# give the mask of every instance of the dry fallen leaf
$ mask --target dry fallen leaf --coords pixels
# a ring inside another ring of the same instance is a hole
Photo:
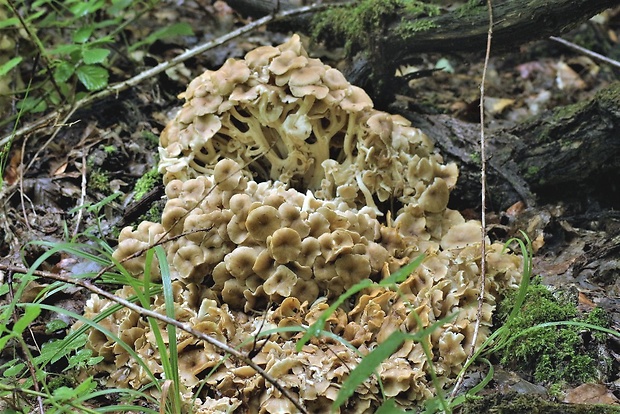
[[[565,402],[576,404],[597,404],[620,405],[620,400],[612,393],[608,390],[606,386],[602,384],[586,383],[574,388],[567,390],[566,395]]]
[[[4,182],[8,185],[12,185],[16,183],[19,178],[20,174],[21,154],[21,149],[19,149],[14,151],[10,158],[10,160],[6,167],[5,172],[3,178]]]

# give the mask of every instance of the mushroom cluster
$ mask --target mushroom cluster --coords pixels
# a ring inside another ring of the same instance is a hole
[[[172,180],[166,186],[167,203],[162,214],[162,223],[142,222],[135,231],[126,227],[120,234],[118,247],[113,254],[114,259],[121,261],[132,256],[123,264],[133,275],[140,276],[144,269],[144,257],[134,255],[163,236],[173,238],[167,245],[167,256],[173,279],[188,283],[195,283],[209,288],[234,310],[263,310],[268,303],[280,303],[285,298],[292,296],[311,303],[321,296],[334,299],[360,280],[371,278],[377,279],[389,256],[387,249],[375,242],[381,238],[380,225],[372,208],[351,209],[341,200],[319,201],[311,193],[303,194],[278,182],[255,183],[242,176],[240,166],[230,159],[223,159],[215,166],[214,175],[209,177],[202,176],[184,181]],[[152,274],[157,275],[157,263],[153,263]]]
[[[309,58],[298,37],[294,34],[288,42],[277,47],[263,46],[248,53],[243,60],[229,59],[218,71],[207,71],[192,81],[184,95],[186,102],[176,117],[161,134],[160,169],[166,183],[176,178],[183,180],[213,173],[215,164],[224,157],[235,160],[260,179],[279,181],[295,188],[312,190],[321,199],[341,198],[354,207],[370,206],[380,213],[376,203],[394,199],[406,204],[416,202],[426,211],[433,213],[444,211],[450,190],[456,183],[457,171],[455,164],[443,165],[441,157],[432,153],[432,145],[426,136],[402,117],[375,110],[371,100],[363,90],[348,83],[342,73],[316,59]]]
[[[384,393],[404,407],[412,407],[436,393],[429,376],[432,367],[442,387],[451,385],[469,353],[488,337],[496,302],[520,281],[520,257],[504,252],[503,245],[487,243],[487,279],[479,337],[474,345],[474,329],[480,285],[481,226],[445,206],[458,172],[454,165],[444,165],[426,137],[402,118],[376,111],[363,91],[347,83],[341,73],[307,56],[296,35],[289,42],[277,47],[261,47],[247,54],[245,60],[229,60],[220,70],[206,72],[190,84],[183,109],[162,133],[160,169],[164,172],[167,200],[160,223],[143,222],[135,229],[122,229],[114,256],[134,277],[143,278],[145,263],[144,249],[156,242],[164,242],[173,283],[176,319],[253,355],[253,359],[292,393],[311,412],[327,412],[345,379],[362,358],[395,331],[415,333],[448,316],[458,314],[424,339],[431,355],[429,361],[421,342],[407,341],[377,369]],[[252,369],[226,357],[222,351],[180,331],[177,337],[181,380],[197,412],[295,413],[294,406]],[[395,289],[374,285],[345,302],[328,319],[325,328],[351,345],[356,351],[331,338],[315,338],[296,353],[295,345],[301,334],[289,328],[307,326],[316,321],[333,300],[362,279],[381,280],[421,254],[426,254],[423,263]],[[104,359],[95,369],[109,373],[110,384],[140,388],[153,380],[119,343],[98,331],[90,331],[88,346]],[[162,357],[149,324],[137,314],[123,308],[101,322],[137,353],[156,376],[163,376]],[[342,412],[371,413],[380,405],[377,378],[372,376],[358,389]],[[393,198],[403,203],[394,218],[381,222],[380,202]],[[93,317],[114,304],[95,295],[88,301],[84,316]],[[163,296],[153,296],[151,309],[165,313]],[[155,282],[159,276],[158,263],[154,260],[149,273]],[[259,332],[289,327],[257,340]],[[135,293],[127,286],[116,294],[126,298]]]

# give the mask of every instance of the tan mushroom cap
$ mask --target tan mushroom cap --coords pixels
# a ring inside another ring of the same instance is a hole
[[[281,220],[277,209],[272,206],[266,205],[259,205],[251,209],[245,223],[251,237],[260,242],[266,241],[267,237],[273,234],[281,225]]]
[[[418,200],[419,205],[426,211],[433,213],[438,213],[443,211],[447,206],[449,198],[449,189],[446,181],[441,178],[435,178],[433,182],[422,194]]]
[[[441,240],[441,246],[444,250],[451,249],[457,249],[465,247],[465,246],[475,244],[480,242],[482,236],[480,223],[472,220],[457,225],[449,229],[445,236]]]
[[[280,228],[275,231],[272,236],[267,237],[267,245],[271,255],[278,264],[285,264],[289,262],[296,261],[299,257],[301,252],[302,244],[300,236],[295,230],[288,228]]]
[[[229,159],[223,159],[216,164],[214,171],[214,178],[217,185],[222,191],[231,191],[237,188],[242,178],[242,169],[237,163]]]

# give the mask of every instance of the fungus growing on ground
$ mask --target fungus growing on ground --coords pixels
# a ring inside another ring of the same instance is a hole
[[[247,54],[245,60],[229,59],[218,71],[207,71],[191,82],[184,95],[186,102],[175,119],[168,125],[161,135],[160,168],[166,183],[176,178],[184,180],[206,174],[219,174],[214,167],[220,159],[230,158],[262,180],[277,180],[295,188],[310,189],[323,199],[339,198],[356,207],[368,206],[379,212],[376,203],[396,198],[404,204],[417,200],[425,211],[438,214],[446,208],[449,189],[456,184],[457,170],[453,164],[444,166],[439,156],[432,153],[432,145],[426,136],[403,118],[372,109],[372,101],[362,89],[349,84],[339,71],[307,56],[298,36],[294,35],[288,42],[277,47],[261,47]],[[416,184],[414,192],[410,191],[407,182]]]
[[[244,60],[229,59],[219,71],[207,71],[189,84],[184,107],[162,133],[160,170],[164,173],[167,202],[160,223],[143,222],[135,229],[122,229],[114,259],[122,261],[133,276],[143,277],[145,256],[132,257],[154,242],[164,241],[173,284],[176,319],[248,353],[260,331],[312,325],[338,296],[363,279],[380,280],[423,253],[427,258],[397,289],[373,285],[341,305],[326,321],[325,329],[356,346],[358,353],[335,341],[319,339],[307,343],[299,353],[294,347],[301,334],[281,330],[261,339],[253,360],[281,382],[311,412],[327,412],[352,367],[394,331],[415,333],[458,311],[458,315],[426,337],[438,383],[447,388],[454,380],[469,353],[489,336],[495,303],[520,280],[520,258],[504,252],[502,244],[487,245],[487,280],[479,337],[474,345],[480,266],[480,224],[446,207],[458,173],[455,164],[444,165],[426,136],[401,117],[374,110],[365,91],[349,84],[341,73],[308,56],[296,35],[279,47],[261,47],[249,52]],[[196,391],[195,412],[218,413],[242,407],[250,413],[293,413],[293,405],[249,367],[241,366],[223,352],[184,333],[177,334],[181,377],[189,401]],[[407,409],[434,395],[429,362],[421,342],[407,341],[377,368],[385,394]],[[125,340],[157,375],[162,375],[162,361],[153,332],[146,321],[126,308],[101,321],[102,325]],[[102,333],[91,331],[88,346],[105,360],[94,369],[109,372],[110,383],[140,388],[151,380],[123,348]],[[378,380],[372,375],[348,403],[345,412],[373,412],[380,405]],[[392,223],[381,224],[379,205],[390,198],[402,202]],[[113,304],[94,295],[86,306],[85,317],[97,315]],[[163,296],[154,295],[152,309],[165,314]],[[117,293],[125,299],[135,293],[126,287]],[[155,279],[159,274],[155,262],[150,273]]]

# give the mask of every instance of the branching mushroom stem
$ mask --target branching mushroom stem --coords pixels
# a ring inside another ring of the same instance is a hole
[[[317,11],[329,7],[333,7],[333,4],[313,4],[311,5],[283,11],[263,17],[211,41],[199,45],[182,53],[169,61],[164,62],[125,81],[112,85],[104,90],[86,97],[76,102],[72,105],[67,105],[40,118],[36,121],[17,130],[13,134],[0,138],[0,147],[17,137],[27,134],[52,123],[60,128],[68,122],[70,116],[79,108],[90,104],[98,100],[117,94],[138,84],[147,79],[155,76],[195,56],[220,45],[269,23],[279,21],[294,16]],[[70,114],[61,123],[57,123],[66,113]]]
[[[480,141],[481,163],[481,254],[480,277],[480,289],[478,301],[477,316],[473,334],[472,345],[468,359],[464,365],[466,367],[470,365],[475,354],[480,325],[482,317],[486,284],[486,179],[486,156],[485,133],[485,112],[484,108],[485,88],[486,77],[490,56],[493,28],[493,15],[492,0],[487,0],[488,13],[489,21],[485,56],[480,87],[480,100],[479,104],[480,116]],[[462,384],[464,378],[465,370],[462,370],[451,394],[452,398],[457,394]]]
[[[299,401],[295,398],[274,378],[243,353],[212,337],[191,327],[190,324],[183,323],[151,310],[146,309],[127,300],[117,296],[100,288],[85,280],[73,278],[54,273],[42,271],[29,271],[34,275],[60,281],[85,288],[92,292],[124,306],[125,307],[143,316],[153,318],[182,330],[210,344],[235,357],[242,361],[252,368],[274,386],[286,398],[290,400],[301,413],[308,414],[307,410],[303,407]],[[0,270],[11,272],[27,274],[29,269],[17,266],[9,266],[0,264]]]

